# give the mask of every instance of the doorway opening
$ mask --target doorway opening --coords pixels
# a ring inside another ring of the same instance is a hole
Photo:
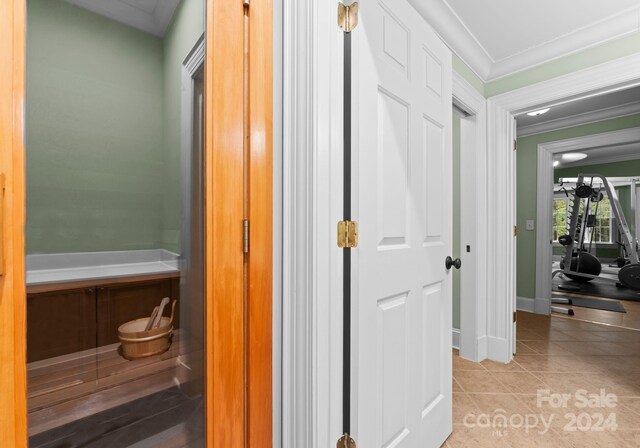
[[[488,349],[486,317],[486,253],[487,247],[486,239],[487,219],[484,211],[487,206],[487,197],[482,186],[486,177],[486,124],[485,99],[454,72],[453,82],[453,257],[461,260],[461,269],[453,271],[453,324],[452,345],[459,350],[459,356],[479,363],[488,357]]]
[[[38,447],[52,443],[78,445],[97,443],[114,446],[182,444],[195,447],[205,445],[205,378],[204,197],[204,59],[205,1],[167,2],[161,20],[148,24],[132,21],[131,16],[101,1],[102,10],[86,2],[27,0],[26,141],[26,230],[27,398],[29,446]],[[183,61],[198,48],[199,59],[185,86],[182,77]],[[190,154],[188,166],[181,166],[181,151]],[[190,135],[186,147],[180,137]],[[190,92],[183,101],[182,91]]]
[[[638,248],[637,227],[637,177],[640,173],[637,147],[640,143],[640,131],[637,126],[640,109],[640,88],[632,87],[537,109],[550,109],[542,114],[520,115],[518,125],[520,157],[536,160],[536,189],[528,190],[538,198],[526,201],[524,185],[519,185],[519,221],[525,221],[525,239],[527,243],[533,237],[535,249],[535,261],[530,275],[524,275],[534,260],[519,257],[518,276],[522,282],[519,286],[519,308],[544,314],[567,315],[571,318],[631,328],[636,326],[636,312],[640,291],[627,281],[624,272],[635,269]],[[535,287],[535,299],[524,298],[527,283]],[[519,163],[519,169],[527,180],[526,167],[530,163]],[[585,198],[581,197],[588,188],[594,195]]]

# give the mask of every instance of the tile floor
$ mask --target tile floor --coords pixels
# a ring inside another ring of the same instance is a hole
[[[453,432],[443,446],[449,448],[465,447],[482,448],[520,447],[603,448],[640,447],[640,331],[586,322],[570,318],[554,317],[518,312],[517,354],[512,362],[506,365],[489,361],[478,363],[467,361],[459,357],[456,350],[453,355]],[[606,394],[614,394],[617,401],[615,407],[594,401],[602,388]],[[539,391],[547,391],[550,395],[540,392],[540,397],[551,397],[558,402],[543,401],[538,407]],[[594,399],[591,407],[581,407],[582,397]],[[566,407],[557,406],[566,397]],[[505,420],[510,423],[505,426],[499,426]],[[528,421],[529,428],[525,428],[523,421]],[[613,429],[614,417],[617,428]]]

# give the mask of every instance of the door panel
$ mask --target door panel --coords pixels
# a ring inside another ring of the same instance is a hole
[[[439,447],[451,431],[451,276],[443,264],[452,247],[451,153],[451,53],[405,0],[390,2],[360,2],[360,23],[354,32],[354,105],[356,176],[356,218],[359,222],[359,244],[355,269],[355,305],[358,317],[355,353],[357,424],[356,439],[363,447]]]

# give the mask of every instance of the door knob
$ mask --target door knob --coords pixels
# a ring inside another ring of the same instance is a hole
[[[446,257],[445,264],[445,265],[448,271],[449,270],[453,267],[457,268],[455,269],[460,269],[461,265],[461,261],[459,258],[453,259],[449,256]]]

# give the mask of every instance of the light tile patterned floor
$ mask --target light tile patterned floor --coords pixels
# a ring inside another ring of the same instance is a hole
[[[529,313],[518,312],[517,354],[514,361],[507,365],[488,361],[478,364],[460,358],[455,350],[453,357],[453,433],[443,446],[449,448],[468,447],[479,448],[488,447],[492,448],[513,447],[610,448],[640,447],[640,331],[586,322],[569,318],[541,316]],[[606,394],[615,394],[616,407],[580,407],[581,401],[575,394],[581,389],[586,394],[599,394],[602,388]],[[554,403],[544,402],[538,407],[538,391],[546,391],[560,402],[564,393],[567,407],[554,407]],[[611,423],[610,414],[614,414],[617,427],[613,431]],[[573,424],[571,415],[575,415],[577,421]],[[530,428],[524,426],[527,418]],[[500,424],[506,420],[506,427]]]

